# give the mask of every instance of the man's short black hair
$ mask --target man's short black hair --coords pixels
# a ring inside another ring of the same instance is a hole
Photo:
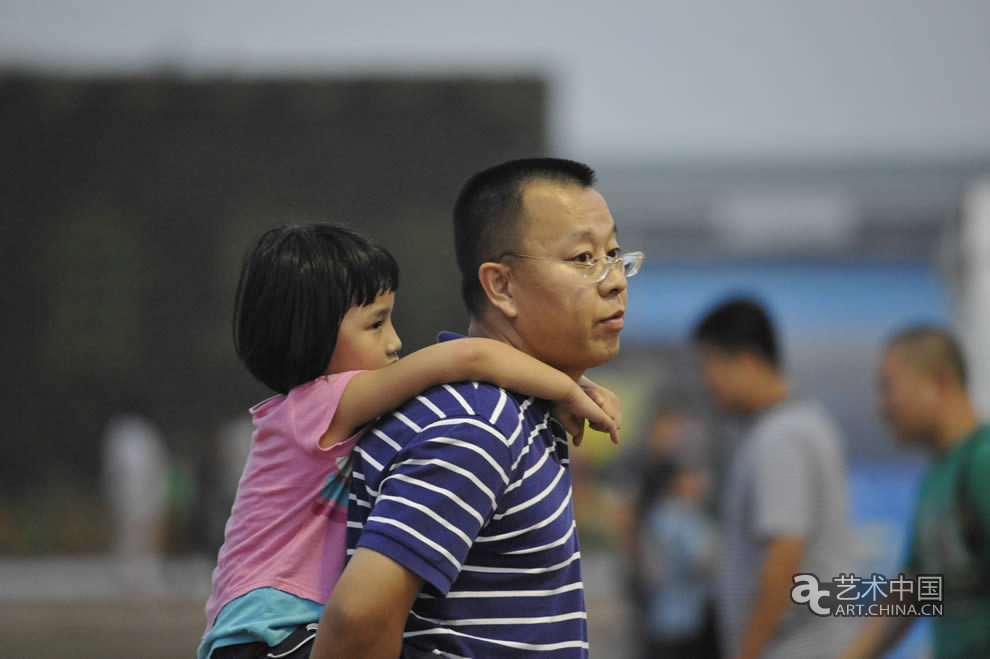
[[[509,161],[484,170],[470,177],[462,187],[455,204],[453,213],[456,256],[462,279],[462,295],[469,312],[476,314],[484,310],[486,297],[478,277],[480,264],[496,259],[506,252],[515,249],[520,227],[523,183],[539,180],[590,187],[595,183],[595,172],[585,164],[571,160],[552,158],[529,158]]]
[[[958,341],[950,330],[933,325],[921,324],[905,328],[892,335],[887,342],[887,349],[899,347],[913,364],[930,376],[940,371],[948,371],[964,388],[967,384],[968,376],[966,364],[962,349]]]
[[[365,237],[348,229],[328,224],[283,225],[269,230],[251,245],[243,262],[235,299],[233,337],[236,353],[252,375],[273,390],[284,394],[294,387],[319,377],[326,371],[333,353],[341,320],[351,307],[371,304],[379,294],[398,290],[398,264],[387,250]]]
[[[730,354],[737,354],[743,351],[750,351],[761,357],[776,369],[780,367],[780,357],[776,333],[769,315],[763,305],[753,298],[740,296],[727,299],[718,304],[704,315],[693,331],[693,339],[703,346],[710,346]]]

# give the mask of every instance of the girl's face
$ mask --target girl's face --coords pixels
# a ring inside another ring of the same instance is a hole
[[[398,353],[401,348],[401,342],[392,324],[392,312],[394,304],[394,292],[379,294],[372,303],[365,306],[356,306],[349,309],[342,320],[338,332],[336,344],[326,374],[355,370],[375,370],[386,366],[398,360]]]

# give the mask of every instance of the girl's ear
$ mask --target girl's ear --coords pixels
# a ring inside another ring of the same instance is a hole
[[[512,292],[509,268],[501,263],[485,262],[479,267],[478,276],[482,287],[491,305],[497,309],[509,318],[516,318],[518,314],[518,307]]]

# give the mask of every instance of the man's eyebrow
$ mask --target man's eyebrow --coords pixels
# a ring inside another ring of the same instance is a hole
[[[593,240],[594,236],[592,230],[580,230],[575,232],[574,232],[567,236],[568,240],[578,241],[579,240]],[[617,227],[614,223],[610,232],[607,237],[618,236]]]

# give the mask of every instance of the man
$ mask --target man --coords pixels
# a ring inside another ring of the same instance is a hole
[[[776,334],[768,314],[757,301],[736,297],[717,306],[700,321],[693,333],[699,347],[705,384],[718,405],[728,412],[742,416],[749,425],[733,457],[725,486],[723,512],[725,555],[719,589],[719,615],[724,653],[729,658],[834,658],[849,640],[849,626],[844,620],[819,618],[790,601],[795,573],[812,573],[827,581],[852,568],[847,539],[846,490],[842,449],[838,432],[822,408],[796,395],[782,370]]]
[[[905,574],[942,575],[942,596],[944,616],[933,618],[934,658],[990,657],[990,561],[987,553],[990,531],[990,429],[981,422],[966,388],[966,367],[959,345],[950,333],[938,328],[917,325],[894,336],[885,347],[880,372],[882,409],[899,437],[921,442],[934,453],[934,462],[924,476],[908,541],[903,570]],[[850,659],[878,656],[897,642],[915,620],[910,617],[870,618],[844,656]]]
[[[538,655],[546,658],[588,655],[586,615],[571,494],[566,436],[544,403],[482,384],[463,383],[430,389],[374,425],[356,451],[349,514],[351,558],[324,611],[313,657],[472,656]],[[605,363],[617,354],[626,300],[626,278],[638,272],[643,254],[620,251],[615,226],[604,199],[592,187],[595,173],[583,164],[555,158],[511,161],[476,174],[463,187],[454,208],[455,247],[462,278],[462,292],[471,317],[469,335],[502,340],[579,380],[586,369]]]

